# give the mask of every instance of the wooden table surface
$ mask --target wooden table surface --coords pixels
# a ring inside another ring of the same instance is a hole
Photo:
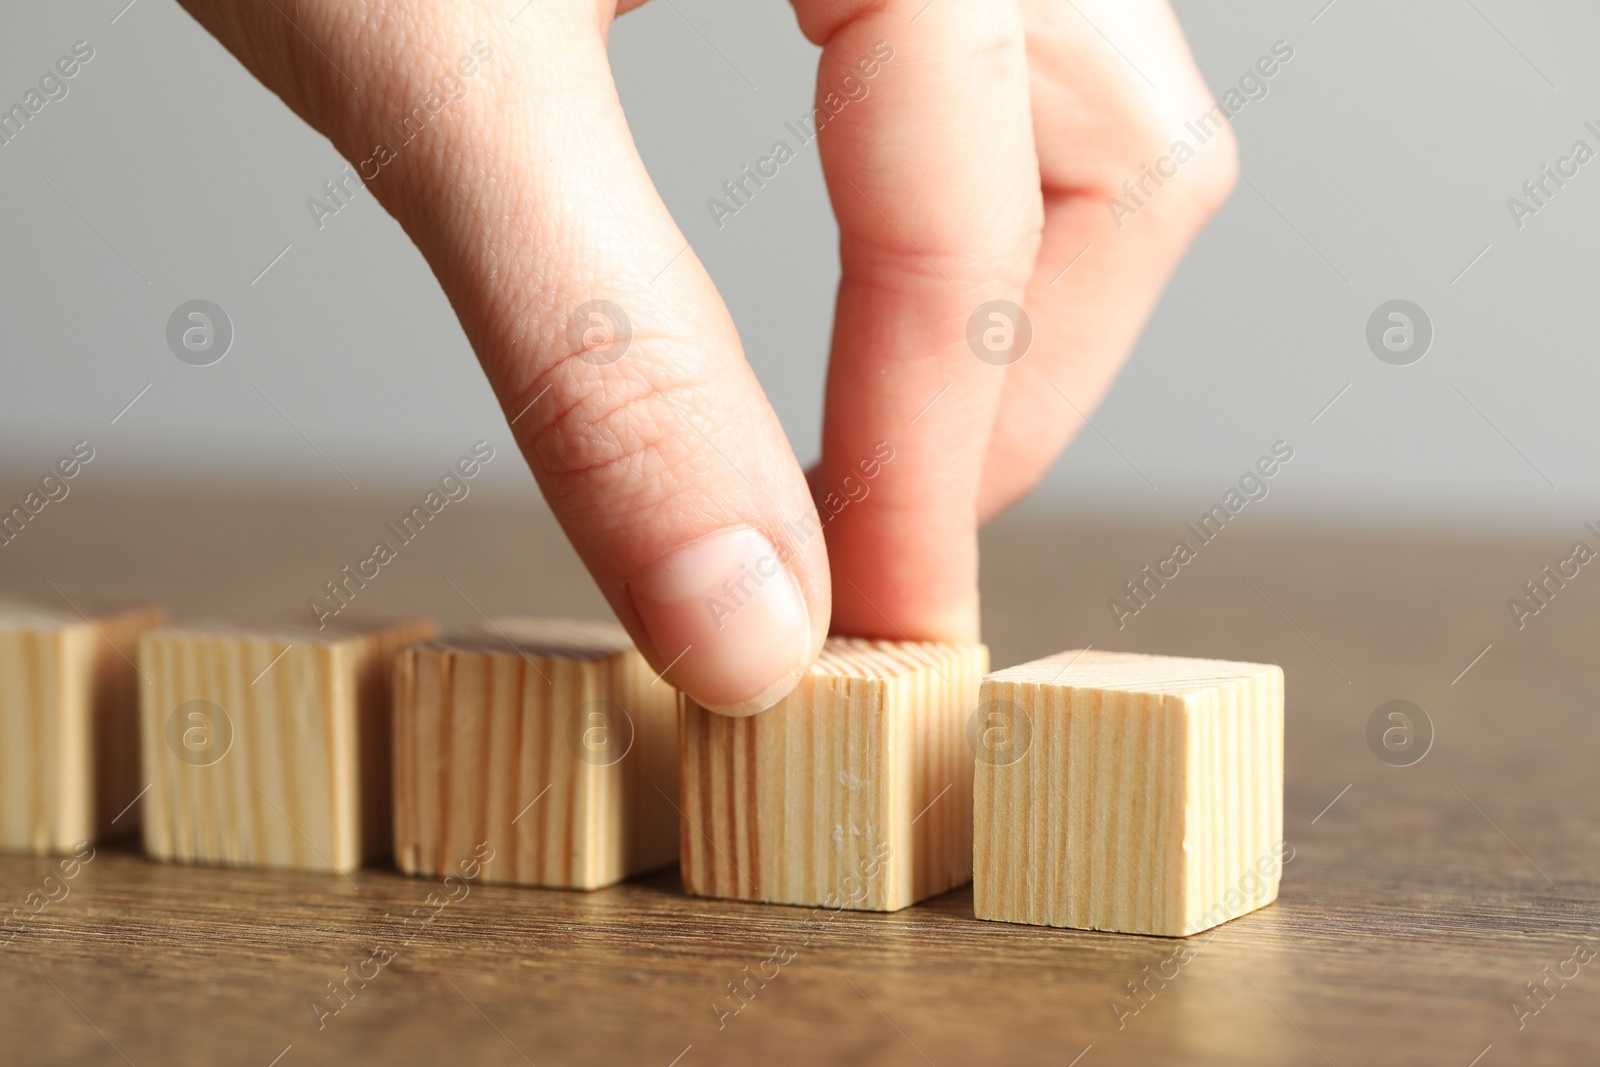
[[[423,921],[405,921],[439,886],[374,867],[351,877],[173,867],[146,862],[131,846],[104,846],[0,954],[0,1061],[9,1064],[644,1064],[1156,1064],[1581,1064],[1600,1059],[1600,851],[1600,734],[1594,702],[1600,578],[1576,578],[1519,633],[1504,603],[1544,564],[1566,555],[1577,530],[1521,540],[1464,542],[1458,529],[1386,537],[1264,526],[1245,514],[1119,631],[1104,602],[1183,533],[1181,520],[1113,530],[1011,520],[985,534],[985,629],[998,667],[1075,645],[1280,662],[1288,674],[1285,834],[1294,851],[1277,904],[1187,942],[982,923],[972,919],[970,887],[893,915],[840,913],[816,930],[809,910],[686,898],[674,871],[590,894],[482,886]],[[402,501],[363,491],[362,501],[79,497],[5,548],[4,590],[94,598],[154,595],[180,617],[234,610],[300,611],[325,580],[367,548]],[[447,511],[361,594],[372,611],[430,611],[451,625],[501,613],[604,615],[604,606],[548,518],[475,497]],[[1424,708],[1436,735],[1425,759],[1403,768],[1381,762],[1366,743],[1368,716],[1396,697]],[[0,858],[0,902],[8,911],[40,888],[53,860]],[[375,976],[320,1028],[311,1004],[357,968]],[[733,1015],[728,990],[779,948],[789,961]],[[1140,1007],[1126,988],[1153,970],[1172,975]],[[1524,984],[1574,967],[1535,1002]]]

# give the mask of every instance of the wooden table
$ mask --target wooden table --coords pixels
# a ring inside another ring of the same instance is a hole
[[[0,1061],[23,1064],[647,1064],[1155,1064],[1571,1064],[1600,1062],[1600,957],[1584,966],[1519,1026],[1511,1002],[1530,997],[1524,984],[1572,967],[1577,945],[1600,953],[1600,731],[1594,705],[1600,578],[1582,574],[1518,633],[1504,602],[1544,563],[1566,555],[1577,528],[1522,542],[1461,541],[1458,529],[1374,539],[1312,528],[1268,530],[1263,515],[1245,514],[1118,632],[1105,601],[1183,534],[1181,520],[1113,530],[1010,520],[985,535],[985,624],[997,666],[1076,645],[1281,662],[1288,677],[1286,835],[1293,850],[1278,904],[1187,942],[979,923],[967,888],[892,915],[840,913],[810,935],[808,910],[685,898],[674,871],[589,894],[479,886],[425,923],[407,918],[439,887],[382,869],[334,877],[162,866],[106,845],[0,955]],[[6,551],[6,587],[74,598],[153,594],[181,616],[237,609],[294,610],[373,541],[404,498],[199,501],[156,495],[122,501],[84,493],[47,514]],[[449,625],[509,612],[604,614],[603,604],[548,518],[476,497],[452,506],[362,594],[372,611],[432,610]],[[1410,699],[1427,711],[1437,736],[1423,761],[1401,768],[1378,760],[1365,739],[1369,715],[1390,698]],[[8,910],[40,888],[52,860],[0,858],[0,900]],[[320,1030],[312,1004],[356,970],[375,975]],[[788,961],[734,1013],[728,986],[759,970],[771,976],[775,946]],[[1136,1001],[1126,987],[1152,971],[1174,976]]]

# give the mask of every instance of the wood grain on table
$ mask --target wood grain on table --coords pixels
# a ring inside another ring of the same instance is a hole
[[[105,844],[86,862],[34,857],[0,859],[0,1062],[23,1064],[644,1064],[1212,1064],[1579,1064],[1600,1061],[1600,958],[1600,912],[1600,721],[1595,712],[1600,581],[1575,580],[1519,632],[1505,604],[1573,535],[1467,542],[1456,529],[1385,536],[1235,523],[1119,628],[1105,603],[1179,535],[1165,524],[1099,529],[1011,518],[984,535],[985,634],[996,668],[1081,646],[1283,664],[1286,674],[1285,836],[1293,850],[1276,904],[1185,942],[974,921],[970,887],[888,915],[689,898],[672,871],[589,893],[472,884],[468,893],[373,866],[350,876],[165,866]],[[364,492],[359,504],[316,499],[77,498],[50,528],[9,545],[0,592],[161,600],[177,620],[223,612],[297,610],[370,541],[397,502]],[[508,613],[605,618],[604,604],[549,518],[484,499],[453,509],[362,591],[362,611],[434,615],[454,626]],[[1434,734],[1425,758],[1407,767],[1382,761],[1367,744],[1369,717],[1395,698],[1424,709]]]

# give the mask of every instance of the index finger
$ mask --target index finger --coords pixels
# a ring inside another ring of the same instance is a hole
[[[985,451],[1006,367],[978,358],[969,342],[969,326],[980,307],[1019,308],[1037,250],[1043,210],[1031,124],[1023,27],[1015,0],[793,0],[804,33],[823,46],[815,111],[822,162],[841,231],[841,280],[827,387],[822,458],[812,480],[821,502],[834,581],[833,622],[837,632],[901,639],[975,640],[978,634],[976,504]]]

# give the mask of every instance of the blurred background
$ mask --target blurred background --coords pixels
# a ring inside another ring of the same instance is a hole
[[[1277,439],[1296,451],[1251,521],[1570,526],[1600,515],[1600,423],[1590,417],[1600,378],[1591,350],[1600,160],[1583,166],[1535,213],[1515,219],[1506,202],[1583,139],[1600,151],[1597,72],[1586,50],[1600,35],[1600,10],[1574,3],[1301,1],[1176,5],[1203,74],[1220,96],[1281,40],[1294,54],[1235,118],[1244,180],[1181,266],[1113,393],[1025,508],[1181,522],[1222,494]],[[81,438],[97,452],[73,491],[91,493],[151,485],[420,493],[477,438],[509,450],[512,440],[451,311],[420,255],[368,195],[318,223],[307,205],[344,162],[169,0],[98,0],[10,6],[0,42],[0,102],[10,108],[79,40],[94,56],[0,153],[0,497],[8,505]],[[668,205],[727,300],[755,368],[805,464],[818,453],[821,391],[837,273],[836,236],[813,143],[720,229],[705,202],[810,107],[817,55],[784,3],[672,0],[623,16],[612,33],[611,56],[639,148]],[[164,335],[172,311],[195,298],[221,306],[236,332],[226,359],[205,368],[174,359]],[[1422,359],[1401,367],[1378,359],[1366,341],[1368,317],[1395,298],[1414,302],[1430,320],[1434,337]],[[531,475],[514,459],[492,465],[475,489],[515,497],[535,493]]]

